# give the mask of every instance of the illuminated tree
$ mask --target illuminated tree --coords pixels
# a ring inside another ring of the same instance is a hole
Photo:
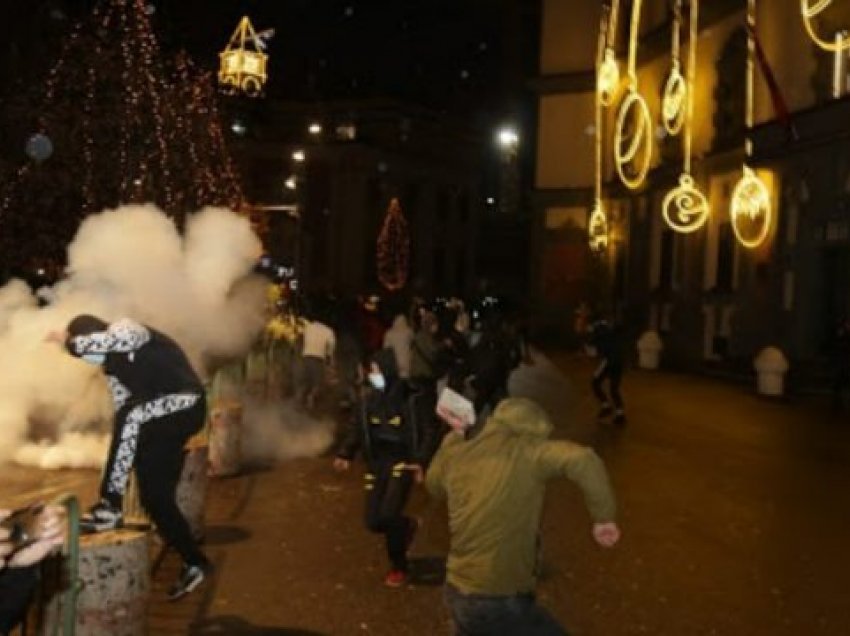
[[[389,207],[377,240],[377,273],[379,281],[388,291],[395,291],[402,289],[406,284],[409,272],[410,248],[410,239],[408,226],[397,197],[390,200]]]
[[[28,104],[18,125],[32,132],[27,147],[28,160],[8,178],[0,195],[0,241],[6,263],[30,264],[35,260],[61,262],[65,247],[84,215],[126,203],[153,202],[165,210],[181,225],[186,214],[206,205],[225,205],[238,210],[243,202],[241,187],[224,142],[211,76],[195,68],[185,54],[164,61],[152,30],[144,0],[100,0],[88,18],[74,26],[44,84],[44,92],[35,104]]]

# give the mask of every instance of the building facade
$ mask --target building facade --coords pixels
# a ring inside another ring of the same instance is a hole
[[[266,210],[267,247],[275,258],[299,265],[299,280],[307,290],[355,294],[379,289],[376,273],[376,240],[391,199],[397,197],[410,227],[410,285],[425,294],[465,293],[476,287],[479,232],[487,201],[481,190],[482,164],[482,141],[459,124],[426,109],[387,100],[365,100],[311,104],[283,102],[266,99],[253,102],[231,102],[227,116],[232,131],[231,146],[249,201],[260,209],[298,205],[299,215],[276,209]],[[295,162],[292,153],[303,150],[304,162]]]
[[[646,182],[637,192],[623,188],[611,166],[611,135],[604,135],[603,194],[609,213],[609,247],[602,257],[591,256],[587,247],[587,223],[594,197],[594,152],[595,62],[602,3],[592,0],[548,0],[544,1],[540,74],[534,83],[539,96],[538,152],[535,180],[534,266],[532,276],[538,314],[549,329],[570,331],[572,310],[584,300],[613,310],[635,336],[648,328],[661,332],[666,363],[682,367],[749,371],[753,355],[768,344],[780,347],[799,371],[823,368],[837,319],[850,315],[850,107],[845,53],[836,78],[836,56],[817,47],[805,30],[798,2],[759,1],[755,32],[780,91],[770,92],[762,65],[755,64],[751,165],[768,184],[774,211],[767,240],[755,249],[744,248],[734,237],[729,216],[730,197],[744,160],[747,47],[745,0],[701,2],[693,118],[693,176],[710,203],[710,220],[692,235],[673,232],[661,216],[664,197],[676,184],[682,167],[681,143],[656,131],[652,165]],[[665,0],[645,0],[641,18],[637,76],[654,120],[658,122],[663,86],[671,65],[671,5]],[[829,39],[850,25],[850,5],[838,3],[818,16],[816,25]],[[622,2],[617,52],[623,69],[631,2]],[[611,109],[604,129],[612,130]],[[781,117],[783,101],[791,116]]]

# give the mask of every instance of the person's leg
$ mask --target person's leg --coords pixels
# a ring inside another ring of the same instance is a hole
[[[611,406],[608,397],[603,389],[603,384],[609,373],[608,364],[607,360],[603,359],[594,372],[591,384],[592,390],[600,405],[598,417],[604,417],[611,413]]]
[[[391,465],[386,462],[379,461],[372,465],[364,476],[364,487],[366,495],[364,513],[364,523],[368,530],[374,533],[384,533],[383,519],[381,517],[381,504],[386,490],[391,469]]]
[[[185,454],[184,447],[189,437],[203,426],[206,408],[205,402],[202,398],[189,408],[181,411],[168,413],[152,419],[143,426],[136,468],[141,502],[150,515],[164,541],[179,553],[184,563],[178,578],[168,591],[169,600],[177,600],[197,588],[211,571],[211,565],[195,540],[188,523],[176,501],[176,489],[182,471]]]
[[[398,462],[393,466],[383,498],[381,502],[380,513],[381,523],[385,531],[387,553],[393,570],[400,572],[407,572],[408,566],[407,552],[410,542],[415,531],[416,522],[403,514],[404,508],[408,500],[412,483],[411,473],[404,469],[404,462]]]
[[[464,594],[447,584],[445,588],[445,597],[455,628],[455,636],[531,636],[537,632],[527,631],[534,626],[522,603],[515,597],[484,596]],[[540,636],[550,636],[545,632],[540,632]]]
[[[117,510],[121,509],[130,473],[134,465],[140,430],[142,422],[142,411],[139,406],[130,404],[118,410],[114,417],[113,432],[100,486],[100,496],[101,500]]]
[[[609,372],[609,390],[614,407],[614,421],[621,424],[625,422],[625,416],[624,405],[620,390],[623,371],[621,366],[611,366]]]

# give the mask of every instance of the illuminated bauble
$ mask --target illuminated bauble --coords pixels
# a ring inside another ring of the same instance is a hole
[[[833,0],[801,0],[801,12],[805,28],[810,37],[817,46],[827,51],[834,52],[850,50],[850,39],[846,38],[840,38],[836,40],[830,40],[824,39],[818,34],[812,21],[821,13],[832,5]]]
[[[256,32],[248,17],[243,17],[238,25],[226,47],[220,54],[220,66],[218,76],[219,84],[223,92],[227,94],[234,94],[241,92],[248,96],[256,96],[260,94],[267,80],[267,70],[268,55],[264,52],[265,44],[260,36]]]
[[[591,213],[589,224],[588,237],[590,247],[595,251],[600,251],[606,249],[608,242],[608,224],[602,201],[597,199],[594,204],[594,207]]]
[[[671,228],[681,233],[691,233],[701,228],[709,218],[710,209],[706,197],[696,188],[693,178],[685,173],[680,176],[679,185],[670,191],[663,200],[662,211],[664,219]]]
[[[605,50],[603,59],[599,67],[597,77],[597,92],[600,103],[604,106],[610,105],[618,87],[620,79],[619,69],[618,64],[614,50],[608,46]]]
[[[680,71],[678,63],[674,63],[665,85],[662,102],[662,123],[666,131],[671,135],[677,135],[681,130],[684,123],[687,110],[687,96],[688,88],[687,83]]]
[[[745,166],[743,175],[736,185],[731,196],[730,212],[732,228],[739,242],[746,247],[751,248],[757,247],[766,239],[769,232],[772,214],[772,208],[769,190],[762,180],[749,168]]]
[[[643,183],[649,170],[652,156],[652,140],[654,129],[649,109],[645,99],[632,86],[620,106],[615,130],[614,151],[614,158],[617,171],[624,184],[631,189],[636,189]]]
[[[41,133],[36,133],[30,137],[27,141],[25,149],[27,156],[38,163],[40,163],[48,159],[53,154],[53,144],[49,137]]]

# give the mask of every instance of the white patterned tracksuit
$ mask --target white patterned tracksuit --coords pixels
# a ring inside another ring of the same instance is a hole
[[[200,564],[206,561],[191,535],[187,522],[177,506],[175,494],[185,455],[184,446],[189,438],[203,427],[206,411],[203,386],[179,346],[168,336],[125,318],[101,330],[84,333],[69,333],[69,348],[72,354],[89,359],[104,355],[103,365],[115,405],[113,434],[101,485],[101,497],[117,508],[121,506],[131,470],[135,468],[142,503],[166,541],[175,547],[187,563]]]

